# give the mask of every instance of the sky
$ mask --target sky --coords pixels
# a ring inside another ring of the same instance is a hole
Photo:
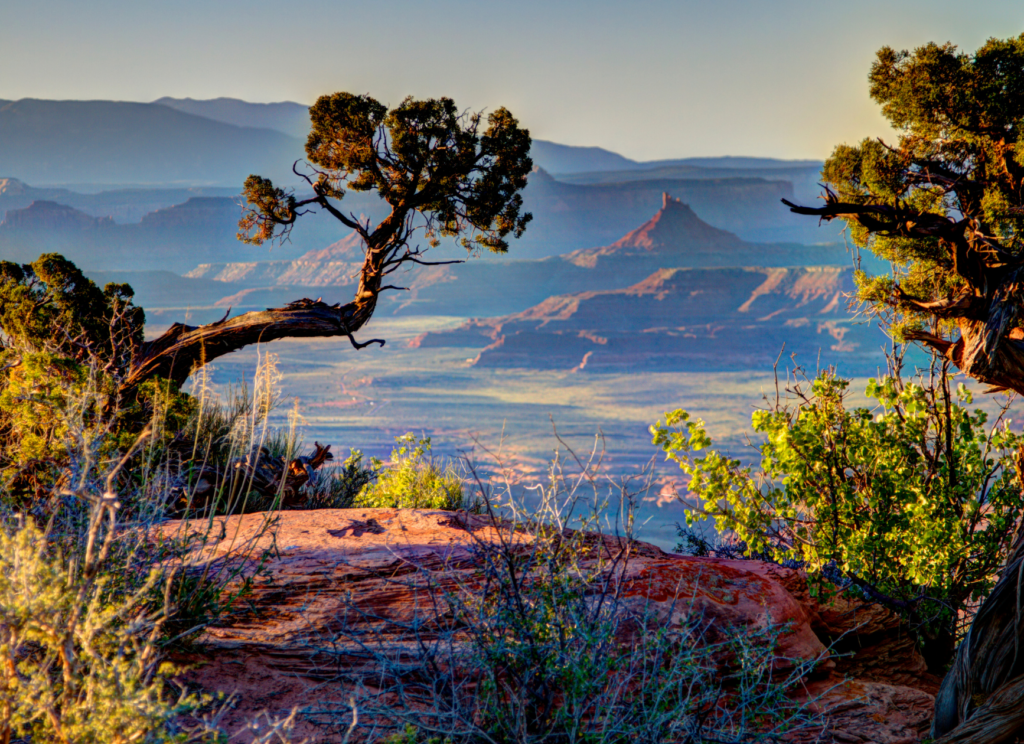
[[[1024,3],[1019,0],[815,0],[516,0],[289,0],[131,0],[31,0],[1,0],[0,5],[0,98],[89,99],[151,101],[163,96],[205,98],[225,96],[260,102],[287,100],[311,103],[321,94],[345,90],[395,104],[405,97],[451,96],[459,106],[479,110],[507,106],[536,138],[576,145],[597,145],[638,160],[724,155],[751,155],[785,158],[825,158],[836,144],[892,134],[868,97],[867,74],[876,51],[883,46],[913,48],[929,41],[952,42],[969,52],[990,38],[1024,34]]]

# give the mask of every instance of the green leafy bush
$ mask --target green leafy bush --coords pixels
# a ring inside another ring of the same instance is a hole
[[[389,462],[374,461],[372,465],[377,478],[363,487],[355,501],[355,506],[370,508],[407,508],[456,510],[464,507],[462,479],[451,461],[437,463],[431,456],[431,437],[416,438],[411,432],[398,437]]]
[[[106,454],[129,447],[158,414],[165,422],[158,431],[176,434],[194,412],[193,400],[168,381],[152,378],[124,397],[118,389],[142,343],[145,318],[143,310],[133,303],[133,290],[126,284],[109,284],[102,290],[72,263],[54,252],[24,266],[0,260],[0,476],[8,491],[20,496],[37,496],[55,483],[54,478],[68,457],[67,438],[102,438]],[[74,419],[78,425],[76,433],[68,430],[68,421]]]
[[[809,390],[797,384],[792,398],[752,414],[753,430],[764,437],[759,471],[714,451],[703,421],[691,419],[686,410],[673,411],[652,427],[655,443],[690,476],[688,487],[699,503],[687,511],[687,523],[711,515],[719,531],[733,533],[753,552],[777,560],[797,560],[814,576],[835,572],[872,598],[911,617],[920,631],[931,667],[940,669],[951,657],[957,632],[974,603],[986,595],[1006,555],[1015,525],[1024,514],[1021,486],[1015,459],[1023,441],[1004,421],[989,427],[984,411],[970,411],[971,393],[962,385],[951,391],[948,376],[906,383],[897,375],[870,381],[865,394],[877,403],[876,410],[846,407],[848,382],[826,371],[811,382]]]

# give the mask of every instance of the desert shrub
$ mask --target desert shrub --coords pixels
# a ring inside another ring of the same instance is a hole
[[[5,360],[9,361],[23,353],[47,353],[66,362],[88,365],[93,362],[116,382],[127,374],[133,356],[142,344],[145,319],[144,310],[133,303],[134,292],[129,285],[109,283],[102,290],[72,263],[59,254],[49,253],[24,266],[0,260],[0,335]]]
[[[112,594],[110,577],[102,570],[113,532],[99,535],[102,517],[95,520],[83,564],[66,564],[50,553],[46,538],[30,519],[20,527],[0,529],[0,740],[9,741],[11,736],[31,736],[33,741],[117,743],[140,740],[163,726],[192,700],[169,701],[166,697],[156,644],[162,615],[147,608],[147,593],[162,577],[153,571],[134,593],[122,597]]]
[[[711,515],[719,531],[733,533],[752,551],[776,560],[796,560],[814,576],[836,572],[868,597],[910,617],[920,634],[929,664],[937,670],[950,658],[958,630],[969,617],[973,603],[986,595],[1006,555],[1015,525],[1024,514],[1020,479],[1015,462],[1023,440],[1002,420],[990,426],[985,411],[969,409],[972,394],[961,384],[953,391],[943,369],[935,377],[906,382],[897,374],[870,381],[865,394],[877,404],[874,410],[846,406],[848,382],[829,372],[791,388],[789,397],[753,414],[753,430],[764,437],[758,471],[714,451],[703,422],[678,409],[653,426],[654,442],[690,477],[688,489],[698,500],[686,513],[689,521]]]
[[[431,455],[431,437],[416,438],[411,432],[396,438],[396,444],[388,463],[374,462],[372,466],[376,473],[376,478],[364,486],[355,500],[355,506],[370,508],[410,508],[456,510],[464,507],[462,479],[452,461],[436,461]]]
[[[338,638],[326,639],[318,650],[340,657],[338,682],[357,691],[356,700],[368,740],[386,737],[393,744],[443,743],[540,743],[739,742],[778,741],[786,734],[819,728],[822,722],[788,695],[816,662],[805,661],[788,668],[774,652],[781,627],[729,632],[691,612],[690,621],[673,626],[644,602],[627,596],[633,505],[638,497],[629,482],[619,483],[609,495],[591,457],[573,477],[556,461],[539,503],[523,509],[506,486],[498,494],[482,486],[482,515],[467,515],[467,534],[488,533],[449,565],[380,578],[415,589],[421,598],[413,618],[399,620],[370,615],[354,601]],[[325,701],[311,706],[305,713],[323,725],[346,721],[346,706]],[[612,536],[604,538],[590,531],[603,525],[610,503],[618,506]],[[668,616],[686,613],[688,599],[681,597]]]
[[[133,303],[133,291],[127,284],[109,284],[102,290],[59,254],[45,254],[28,265],[0,262],[0,478],[8,493],[23,498],[40,496],[53,485],[68,457],[66,420],[76,418],[81,425],[78,435],[102,439],[106,456],[129,447],[147,426],[157,438],[178,432],[192,412],[192,400],[171,383],[153,377],[126,396],[119,394],[120,385],[143,341],[144,311]],[[167,425],[155,428],[150,425],[157,412]]]
[[[42,255],[30,264],[20,265],[5,261],[0,262],[0,327],[5,338],[4,346],[16,349],[50,350],[59,356],[81,362],[91,357],[102,359],[113,370],[126,370],[133,349],[141,344],[145,317],[143,310],[132,302],[133,292],[129,285],[110,283],[102,291],[72,263],[58,253]]]
[[[363,453],[358,450],[352,450],[349,457],[339,465],[327,466],[317,473],[315,480],[307,486],[305,506],[311,509],[342,508],[349,508],[354,506],[360,494],[377,476],[376,470],[363,464]]]
[[[93,506],[84,549],[69,554],[55,550],[51,536],[39,529],[31,519],[9,521],[0,528],[0,741],[55,742],[62,744],[126,744],[130,742],[221,743],[228,739],[217,723],[231,704],[230,697],[220,700],[174,688],[168,681],[179,670],[160,659],[164,624],[170,616],[172,577],[157,565],[147,564],[136,549],[125,554],[117,536],[115,517],[118,505],[114,497],[98,498]],[[281,720],[268,718],[247,740],[255,744],[288,744],[294,716]]]
[[[173,688],[169,681],[175,670],[161,661],[167,644],[178,646],[200,628],[242,607],[254,575],[273,548],[240,548],[232,560],[204,561],[202,552],[216,525],[183,523],[176,532],[158,527],[168,492],[180,476],[164,461],[151,467],[145,454],[154,436],[147,429],[125,453],[109,449],[109,427],[93,428],[90,418],[98,392],[85,383],[76,396],[68,396],[52,410],[60,425],[53,436],[62,456],[53,458],[55,484],[25,510],[0,487],[0,741],[83,743],[98,742],[225,742],[217,723],[226,705]],[[276,721],[245,741],[285,744],[291,723]],[[29,511],[46,516],[46,529],[39,529]],[[123,472],[129,464],[142,466],[128,476]],[[182,715],[191,716],[191,724],[183,726]]]

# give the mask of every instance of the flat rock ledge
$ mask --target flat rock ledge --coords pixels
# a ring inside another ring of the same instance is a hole
[[[183,660],[194,668],[181,679],[189,688],[239,694],[239,702],[225,722],[233,731],[261,711],[284,717],[293,707],[306,708],[325,700],[343,704],[349,695],[332,680],[338,671],[337,648],[340,627],[366,617],[402,621],[423,608],[422,598],[411,582],[395,582],[396,577],[443,569],[473,577],[473,545],[498,537],[486,517],[458,512],[387,509],[340,509],[284,512],[165,523],[160,529],[165,535],[204,534],[203,547],[192,554],[191,565],[232,566],[253,577],[254,587],[243,612],[232,613],[222,625],[205,628]],[[630,594],[643,600],[671,622],[683,622],[687,613],[678,609],[680,596],[713,622],[736,627],[786,626],[777,651],[781,659],[823,659],[805,685],[808,695],[826,693],[819,703],[829,711],[830,732],[822,741],[881,744],[913,744],[927,735],[939,679],[931,675],[897,616],[880,606],[843,597],[822,602],[811,596],[801,572],[762,562],[679,556],[645,543],[636,543],[626,571]],[[334,741],[335,735],[302,718],[295,733],[314,742]],[[389,629],[396,648],[411,642],[386,622]],[[273,547],[260,567],[256,559]]]

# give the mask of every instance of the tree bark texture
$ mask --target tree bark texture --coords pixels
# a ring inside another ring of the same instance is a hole
[[[1024,531],[1021,531],[996,585],[979,610],[967,635],[958,648],[952,667],[944,679],[936,699],[932,732],[937,744],[1009,744],[1024,734],[1024,603]]]
[[[347,337],[355,348],[359,349],[373,343],[383,346],[385,341],[377,338],[360,344],[352,335],[367,323],[375,310],[383,279],[389,268],[401,264],[402,258],[388,263],[382,255],[383,251],[367,250],[358,289],[353,301],[344,305],[329,305],[319,300],[302,299],[289,303],[284,307],[251,312],[200,326],[191,326],[175,323],[162,336],[143,344],[120,388],[122,396],[128,396],[149,378],[160,377],[182,385],[192,372],[215,359],[252,344],[287,338],[332,337]]]
[[[218,358],[251,344],[291,337],[301,338],[345,336],[358,347],[364,345],[355,341],[352,335],[369,320],[376,302],[375,296],[368,302],[354,302],[341,306],[305,299],[290,303],[284,307],[251,312],[198,327],[176,323],[161,336],[144,345],[121,390],[133,390],[147,379],[157,376],[182,384],[194,370]]]

